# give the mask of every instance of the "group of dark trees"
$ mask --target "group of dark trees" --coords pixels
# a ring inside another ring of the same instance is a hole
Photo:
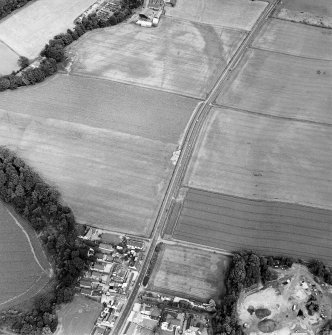
[[[311,272],[314,275],[324,282],[330,285],[332,285],[332,269],[329,267],[324,265],[324,263],[318,260],[313,260],[308,264],[308,268]]]
[[[55,311],[55,306],[64,302],[68,302],[73,298],[75,286],[83,270],[87,269],[91,260],[87,255],[89,247],[78,238],[75,219],[70,208],[62,204],[59,193],[49,185],[21,159],[15,153],[4,147],[0,147],[0,196],[1,200],[12,205],[21,216],[28,221],[39,235],[48,252],[49,258],[53,265],[55,274],[54,283],[47,294],[38,298],[32,311],[16,316],[12,327],[20,334],[42,334],[43,328],[47,327],[52,331],[56,330],[57,322]]]
[[[77,23],[73,30],[69,29],[64,33],[57,35],[47,43],[39,55],[45,57],[38,67],[32,68],[28,67],[27,69],[12,73],[12,74],[0,77],[0,92],[9,89],[13,90],[21,86],[33,85],[42,81],[49,76],[58,71],[57,63],[62,63],[65,59],[65,47],[70,44],[88,31],[95,29],[102,28],[115,25],[121,22],[131,14],[132,9],[142,5],[142,0],[124,0],[121,9],[115,12],[112,16],[107,19],[98,18],[96,14],[91,14],[84,18],[81,23]],[[23,68],[26,66],[21,66],[21,70]]]
[[[294,260],[288,257],[266,257],[257,255],[251,251],[242,251],[234,254],[226,276],[226,294],[221,305],[217,307],[217,311],[213,317],[212,324],[215,335],[242,335],[243,333],[242,326],[238,324],[236,309],[237,302],[240,292],[244,289],[252,286],[261,282],[264,283],[277,279],[277,274],[269,268],[275,265],[289,267],[293,264]]]
[[[23,6],[32,0],[0,0],[0,19],[4,18],[5,17],[15,10]]]

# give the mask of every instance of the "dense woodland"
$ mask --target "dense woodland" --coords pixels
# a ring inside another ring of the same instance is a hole
[[[69,29],[64,33],[57,35],[47,43],[39,55],[45,57],[38,67],[32,68],[27,66],[26,58],[21,56],[19,63],[21,70],[5,76],[0,77],[0,92],[9,89],[13,90],[19,88],[17,87],[32,85],[41,82],[53,74],[58,71],[58,64],[63,62],[65,59],[65,47],[69,45],[87,32],[96,29],[115,25],[121,22],[131,14],[133,8],[139,7],[142,3],[142,0],[124,0],[121,10],[116,12],[108,20],[100,19],[95,14],[91,14],[84,18],[81,23],[75,25],[73,30]]]
[[[217,309],[212,321],[212,325],[214,330],[214,334],[219,335],[243,335],[242,326],[238,324],[236,309],[236,305],[240,292],[244,289],[252,286],[261,282],[264,284],[277,278],[276,273],[270,268],[275,265],[289,267],[295,262],[304,263],[300,260],[296,260],[290,257],[269,257],[259,256],[251,251],[242,251],[244,252],[235,253],[226,276],[226,293],[221,305]],[[313,260],[307,265],[309,270],[320,280],[332,285],[332,270],[321,262],[317,260]]]
[[[88,247],[79,239],[74,216],[70,208],[62,204],[59,193],[52,187],[43,181],[39,175],[35,172],[21,159],[13,152],[4,147],[0,147],[0,196],[1,200],[12,205],[19,214],[28,221],[31,225],[40,235],[55,270],[55,277],[49,291],[36,299],[33,310],[14,317],[13,324],[13,329],[21,334],[37,335],[55,331],[57,324],[57,318],[55,312],[56,305],[72,300],[74,293],[74,287],[83,270],[87,269],[90,261],[87,255]]]
[[[4,18],[5,17],[15,10],[23,6],[33,0],[0,0],[0,19]]]

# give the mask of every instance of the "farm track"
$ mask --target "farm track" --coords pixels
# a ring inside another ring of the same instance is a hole
[[[189,188],[178,222],[174,230],[173,237],[177,239],[233,251],[244,248],[253,249],[264,253],[273,252],[308,258],[317,257],[331,264],[329,254],[332,243],[331,226],[332,211],[285,203],[253,200]]]

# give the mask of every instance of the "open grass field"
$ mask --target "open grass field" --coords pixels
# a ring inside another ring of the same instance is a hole
[[[84,297],[82,296],[75,296],[73,301],[68,304],[63,305],[58,312],[59,322],[58,328],[54,334],[57,335],[90,335],[93,328],[95,322],[101,311],[102,307],[100,303]]]
[[[145,235],[150,233],[158,207],[173,167],[170,160],[195,105],[197,101],[161,92],[131,87],[106,81],[58,75],[35,89],[21,90],[2,95],[0,105],[0,142],[14,149],[51,183],[57,187],[73,210],[79,222],[94,225],[103,228],[132,234]]]
[[[9,74],[14,70],[18,70],[18,68],[19,68],[17,63],[19,56],[7,46],[3,43],[0,40],[0,76]]]
[[[41,248],[40,244],[31,228],[26,231],[26,225],[15,215],[11,214],[1,201],[0,204],[0,255],[1,253],[0,265],[1,269],[0,274],[0,309],[5,308],[24,300],[32,297],[48,281],[48,277],[45,271],[49,270],[47,260]]]
[[[165,245],[164,249],[160,254],[152,276],[149,283],[149,288],[157,290],[166,294],[168,293],[184,297],[193,297],[200,300],[206,300],[212,298],[218,300],[224,292],[224,276],[230,260],[230,258],[221,254],[177,245]]]
[[[233,72],[228,82],[217,99],[217,103],[224,105],[266,114],[332,124],[332,117],[331,108],[332,98],[331,94],[332,86],[332,61],[309,59],[254,49],[248,51],[242,61]]]
[[[332,17],[332,2],[329,0],[283,0],[282,3],[282,8],[289,10],[301,12],[307,12],[313,14],[311,15],[320,16],[327,16]]]
[[[100,77],[107,79],[155,88],[176,93],[200,98],[204,98],[207,93],[212,87],[245,36],[245,32],[215,27],[163,17],[158,27],[153,29],[144,29],[133,24],[128,24],[91,32],[87,34],[70,47],[70,52],[75,60],[72,67],[72,72],[76,74]]]
[[[331,200],[332,196],[332,153],[330,149],[332,138],[332,127],[285,119],[275,118],[243,112],[238,112],[227,109],[213,109],[200,134],[184,183],[190,187],[213,191],[220,193],[255,199],[293,203],[324,208],[332,210]]]
[[[44,0],[42,1],[36,1],[28,5],[4,19],[0,23],[0,40],[2,40],[19,54],[32,59],[36,57],[47,42],[56,34],[64,32],[69,28],[73,26],[73,20],[92,4],[97,0]]]
[[[332,265],[331,255],[332,233],[332,211],[309,207],[272,201],[260,201],[220,194],[203,190],[189,188],[186,194],[178,221],[174,230],[173,237],[177,239],[231,251],[242,249],[251,249],[266,255],[288,255],[305,259],[318,258]]]
[[[178,0],[176,5],[174,8],[166,7],[166,15],[182,19],[214,25],[246,30],[250,30],[266,6],[267,2],[258,1],[238,0]]]
[[[332,60],[332,32],[327,29],[296,23],[284,21],[283,20],[271,19],[262,29],[252,45],[256,48],[285,53],[297,56],[326,60]]]

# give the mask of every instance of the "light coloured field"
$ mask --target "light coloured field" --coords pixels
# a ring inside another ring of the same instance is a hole
[[[97,0],[44,0],[34,2],[11,15],[0,22],[0,40],[2,40],[19,54],[33,59],[38,55],[46,43],[54,36],[59,33],[66,32],[67,29],[73,27],[73,20],[92,4]]]
[[[223,90],[217,99],[217,103],[220,104],[257,112],[267,114],[332,124],[331,101],[332,81],[332,61],[309,59],[269,52],[255,49],[248,52],[240,64],[234,71],[227,85]]]
[[[229,257],[216,253],[187,247],[166,245],[164,251],[160,252],[159,259],[149,283],[155,289],[161,292],[177,295],[185,298],[190,297],[202,300],[206,300],[211,298],[216,299],[220,299],[221,294],[224,293],[224,276],[230,260]]]
[[[17,63],[19,56],[7,46],[0,41],[0,60],[1,58],[0,65],[0,76],[9,74],[13,71],[18,69],[18,65]]]
[[[173,167],[170,160],[196,102],[196,101],[162,92],[151,92],[145,89],[132,88],[116,83],[59,75],[36,89],[23,89],[0,96],[5,100],[2,104],[0,131],[0,143],[5,144],[16,150],[40,173],[60,190],[64,199],[73,210],[79,222],[117,231],[142,235],[148,235],[153,225],[155,216]],[[141,96],[141,101],[135,98]]]
[[[332,60],[332,32],[327,29],[296,23],[284,21],[283,20],[271,19],[262,29],[253,44],[254,47],[266,50],[281,52],[293,55],[325,60]]]
[[[261,1],[237,0],[178,0],[176,6],[172,8],[170,7],[166,7],[166,15],[182,19],[214,25],[246,30],[250,30],[268,3]]]
[[[128,24],[91,32],[86,35],[69,49],[75,60],[72,67],[73,73],[99,77],[129,83],[151,87],[195,97],[204,98],[213,85],[244,38],[245,32],[215,27],[163,17],[158,27],[153,29],[143,29],[133,24]]]
[[[332,138],[332,127],[303,122],[269,117],[247,113],[237,112],[226,109],[213,109],[200,134],[185,180],[185,184],[191,187],[231,195],[261,200],[278,201],[306,205],[321,208],[332,209],[331,201],[332,197],[332,153],[330,149]]]
[[[73,301],[68,304],[63,305],[58,312],[59,322],[58,328],[54,334],[57,335],[90,335],[93,328],[94,324],[102,309],[102,305],[99,303],[90,299],[88,299],[82,296],[75,296]]]
[[[43,267],[47,261],[41,249],[40,244],[34,249],[38,243],[37,238],[32,232],[29,232],[30,244],[28,239],[22,229],[24,229],[22,222],[17,220],[18,223],[21,224],[22,228],[17,224],[14,217],[10,215],[6,207],[0,201],[0,255],[1,253],[0,265],[1,269],[0,274],[0,309],[8,307],[32,296],[41,288],[43,283],[47,282],[47,276],[44,271]],[[35,259],[33,252],[35,252]]]
[[[55,75],[50,79],[38,85],[11,91],[2,92],[0,96],[0,109],[43,118],[52,118],[70,122],[82,124],[97,128],[105,128],[167,143],[178,144],[181,136],[191,115],[197,104],[198,100],[167,93],[109,81],[63,75]]]
[[[182,208],[173,233],[175,239],[199,244],[229,251],[236,251],[242,249],[254,250],[266,255],[288,255],[308,260],[315,258],[321,259],[328,264],[332,264],[330,252],[332,241],[331,227],[332,217],[332,211],[320,209],[293,204],[289,204],[272,201],[252,200],[217,193],[203,190],[189,188],[182,204]]]

